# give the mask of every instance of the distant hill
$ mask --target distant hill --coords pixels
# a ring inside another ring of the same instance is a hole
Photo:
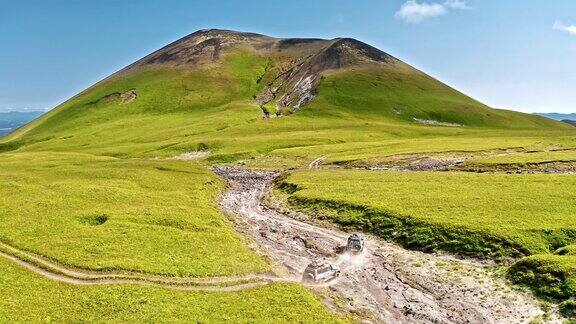
[[[14,111],[9,112],[0,112],[0,136],[7,134],[16,129],[26,124],[40,116],[45,112],[39,111],[28,111],[24,112]]]
[[[549,118],[554,120],[561,121],[567,121],[565,120],[572,121],[576,121],[576,113],[565,114],[559,113],[535,113],[535,115],[537,115]]]
[[[565,120],[561,120],[564,122],[570,124],[574,126],[576,126],[576,120],[567,119],[563,119]]]
[[[156,155],[161,151],[168,153],[198,148],[216,150],[234,157],[301,145],[338,142],[345,139],[362,141],[368,138],[440,132],[447,132],[446,128],[464,131],[471,129],[561,129],[569,125],[534,115],[492,108],[456,90],[377,48],[351,38],[321,39],[281,39],[258,34],[214,29],[195,32],[156,51],[82,92],[35,121],[4,138],[5,147],[31,146],[37,149],[80,150],[96,151],[111,155]],[[318,137],[319,128],[327,135]]]

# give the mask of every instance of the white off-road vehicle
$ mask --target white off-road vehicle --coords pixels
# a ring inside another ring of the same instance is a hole
[[[336,266],[332,264],[328,263],[323,260],[316,260],[309,264],[305,270],[303,276],[303,281],[308,282],[318,283],[327,282],[332,280],[336,278],[340,275],[340,269]]]
[[[357,234],[352,234],[348,239],[347,243],[346,250],[353,253],[360,253],[364,250],[365,244],[364,240],[361,236]]]

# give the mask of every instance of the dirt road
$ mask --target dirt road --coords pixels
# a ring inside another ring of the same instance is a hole
[[[269,172],[248,171],[229,168],[214,168],[215,172],[230,182],[230,188],[223,194],[220,204],[224,210],[234,214],[240,219],[239,228],[254,239],[263,251],[284,269],[287,280],[300,280],[304,269],[314,258],[323,257],[340,266],[342,274],[337,280],[318,288],[338,297],[326,297],[327,305],[343,304],[346,309],[374,322],[460,323],[526,323],[543,314],[537,301],[528,293],[510,288],[505,281],[492,275],[490,266],[471,261],[460,260],[447,256],[432,255],[409,251],[375,238],[368,237],[366,250],[358,256],[336,254],[334,249],[345,244],[349,233],[314,225],[301,213],[296,219],[264,205],[262,201],[277,174]]]
[[[68,267],[43,257],[11,246],[0,242],[0,256],[44,277],[51,280],[78,285],[102,285],[133,284],[188,291],[219,291],[223,292],[232,291],[238,291],[266,285],[276,282],[283,282],[287,280],[271,274],[255,274],[240,276],[216,277],[199,278],[150,275],[134,272],[109,272],[93,271]]]

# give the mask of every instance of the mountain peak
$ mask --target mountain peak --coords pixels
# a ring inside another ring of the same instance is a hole
[[[213,28],[208,29],[202,29],[195,32],[188,36],[200,36],[221,37],[233,36],[252,37],[267,37],[267,36],[255,33],[230,30]]]
[[[334,42],[329,48],[333,51],[341,56],[345,54],[351,57],[358,59],[368,60],[370,61],[382,63],[391,63],[398,62],[399,60],[383,51],[363,42],[360,41],[353,38],[336,38]]]
[[[258,48],[270,43],[274,42],[274,38],[254,33],[242,32],[220,29],[201,29],[174,42],[147,56],[124,69],[129,70],[148,65],[194,66],[206,61],[217,61],[220,57],[221,52],[230,48],[245,45]]]
[[[255,33],[220,29],[202,29],[180,39],[145,57],[127,68],[128,69],[150,65],[196,66],[204,62],[213,62],[218,61],[222,53],[238,47],[250,48],[263,54],[278,53],[290,54],[294,56],[316,56],[317,61],[321,66],[320,71],[329,68],[340,68],[352,65],[368,63],[392,63],[398,60],[384,52],[369,45],[352,38],[338,38],[330,40],[315,38],[293,38],[281,39]]]
[[[259,104],[264,105],[272,101],[277,101],[279,107],[297,110],[315,97],[315,93],[322,73],[328,70],[335,70],[370,65],[394,64],[400,61],[392,56],[372,46],[352,38],[338,38],[330,40],[317,38],[292,38],[280,39],[255,33],[218,29],[202,29],[176,41],[132,64],[123,71],[136,69],[141,67],[153,65],[189,67],[193,68],[208,63],[218,63],[224,54],[240,48],[251,50],[261,55],[279,58],[282,63],[268,72],[276,74],[260,94],[256,95],[256,100]]]

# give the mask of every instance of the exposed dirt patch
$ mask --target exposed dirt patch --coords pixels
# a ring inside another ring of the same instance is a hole
[[[556,161],[533,163],[481,163],[477,161],[487,157],[511,155],[517,153],[528,153],[532,152],[537,153],[543,151],[532,151],[522,148],[510,148],[512,149],[493,150],[473,152],[452,152],[421,154],[406,154],[394,155],[378,159],[336,162],[328,165],[325,167],[334,167],[381,171],[458,171],[482,173],[534,174],[538,173],[553,174],[576,174],[576,161],[569,160],[563,161]],[[568,150],[566,149],[550,149],[551,152]]]
[[[517,163],[501,164],[474,164],[474,163],[462,165],[458,170],[463,171],[481,173],[496,173],[519,174],[576,174],[576,161],[555,161],[553,162],[529,163],[515,164]]]
[[[317,169],[322,163],[322,162],[327,158],[323,156],[318,158],[317,158],[310,163],[309,165],[309,169]]]
[[[215,62],[221,57],[222,52],[233,47],[245,46],[248,47],[261,48],[270,47],[274,40],[273,38],[257,34],[214,29],[207,29],[198,31],[178,40],[147,56],[133,64],[127,67],[124,71],[133,69],[148,65],[183,66],[195,66],[204,63]]]
[[[442,160],[431,158],[425,158],[418,160],[411,163],[407,166],[407,169],[413,171],[436,171],[447,170],[453,167],[455,167],[463,163],[465,161],[462,159],[446,159]]]
[[[392,156],[372,164],[368,161],[357,161],[335,164],[339,167],[359,169],[370,170],[411,171],[446,171],[458,169],[463,163],[465,163],[468,157],[464,155],[460,156],[456,155],[447,155],[443,156],[439,155],[435,156],[417,155],[401,155],[399,156]]]
[[[115,92],[110,94],[109,94],[103,97],[102,97],[101,101],[105,102],[106,103],[114,101],[119,99],[121,94],[120,92]]]
[[[448,256],[424,254],[405,250],[397,246],[372,237],[367,237],[367,249],[360,255],[337,254],[338,248],[345,244],[348,234],[338,230],[313,225],[307,215],[293,212],[287,214],[265,205],[261,202],[278,173],[249,171],[229,168],[214,168],[215,172],[230,182],[230,188],[222,197],[220,205],[224,210],[237,214],[240,218],[242,231],[259,243],[261,249],[283,267],[287,278],[300,281],[304,269],[314,258],[325,258],[341,267],[342,273],[339,279],[316,288],[323,291],[330,289],[349,312],[359,314],[371,321],[393,323],[526,323],[543,313],[538,303],[530,294],[510,288],[505,280],[495,277],[491,266],[473,261],[460,260]],[[327,305],[339,304],[334,300],[328,300]]]
[[[461,127],[462,125],[457,123],[441,122],[443,121],[431,120],[425,119],[413,118],[414,121],[420,124],[432,126],[436,126],[453,127]]]
[[[135,89],[131,89],[121,94],[120,97],[121,101],[126,104],[131,102],[137,98],[137,94]]]
[[[104,103],[108,103],[116,101],[120,101],[121,103],[126,104],[131,102],[137,98],[137,94],[135,89],[130,89],[130,90],[123,92],[115,92],[108,94],[101,98],[97,100],[90,102],[90,104],[95,104],[103,102]]]
[[[195,160],[207,157],[211,153],[208,151],[189,151],[191,152],[186,152],[179,155],[174,158],[174,159],[181,160]]]

